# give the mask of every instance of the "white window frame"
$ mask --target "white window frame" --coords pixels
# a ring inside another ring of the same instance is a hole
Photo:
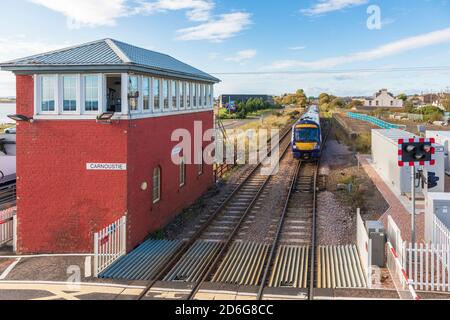
[[[209,108],[213,108],[214,106],[214,86],[212,83],[210,86],[209,84],[210,90],[210,95],[209,104]]]
[[[54,74],[43,74],[36,77],[37,79],[35,88],[36,104],[35,111],[37,111],[36,114],[49,115],[57,115],[59,112],[59,96],[58,98],[59,90],[59,83],[58,79],[59,79],[58,75]],[[54,81],[54,111],[46,111],[42,110],[43,94],[43,77],[52,77]]]
[[[142,112],[145,113],[151,113],[152,111],[152,83],[153,85],[152,79],[151,77],[143,76],[142,79]],[[145,96],[144,88],[144,84],[145,80],[148,80],[149,82],[148,95],[148,109],[145,109],[144,106],[144,94]]]
[[[190,82],[186,82],[186,94],[185,92],[186,98],[186,110],[191,110],[193,108],[192,105],[192,83]]]
[[[170,80],[166,79],[163,78],[161,82],[161,88],[162,96],[161,94],[162,102],[162,108],[163,112],[170,112],[171,102],[170,103],[171,98],[170,91]],[[167,84],[167,108],[164,102],[166,97],[165,98],[164,85]]]
[[[141,106],[140,99],[142,95],[140,93],[142,90],[142,82],[140,81],[141,77],[141,76],[135,74],[131,74],[129,75],[128,76],[128,80],[126,85],[127,91],[127,102],[129,110],[130,113],[135,114],[140,113],[141,111]],[[129,90],[129,82],[131,77],[135,77],[137,81],[137,91],[139,95],[139,96],[137,99],[137,101],[136,110],[132,110],[130,105],[128,96],[130,91]]]
[[[186,108],[186,82],[184,81],[178,81],[178,96],[179,106],[179,110],[185,110]]]
[[[152,95],[152,109],[154,113],[161,113],[163,108],[161,101],[161,79],[159,78],[153,77],[152,80],[152,87],[151,91]],[[154,81],[158,81],[158,95],[159,107],[160,108],[156,109],[155,104],[155,94]]]
[[[103,103],[102,99],[103,93],[103,76],[98,74],[82,74],[81,79],[81,87],[80,85],[81,91],[81,104],[80,109],[82,110],[82,114],[92,115],[101,114],[103,109]],[[98,101],[98,109],[97,111],[93,110],[86,110],[86,77],[97,77],[97,81],[98,91],[97,95]]]
[[[170,83],[170,104],[169,108],[173,109],[172,110],[172,111],[176,111],[179,110],[179,98],[178,89],[179,91],[178,85],[178,81],[175,80],[171,80]],[[175,106],[173,99],[175,96]]]
[[[63,74],[59,77],[60,79],[60,88],[61,92],[60,97],[60,107],[61,105],[60,112],[62,114],[79,114],[80,112],[80,101],[81,103],[80,94],[80,75],[78,74]],[[75,111],[65,111],[64,108],[64,78],[67,77],[71,77],[75,78],[75,95],[76,107]]]
[[[192,101],[193,101],[192,105],[192,109],[197,109],[198,107],[198,96],[197,87],[197,83],[193,83],[192,86]]]

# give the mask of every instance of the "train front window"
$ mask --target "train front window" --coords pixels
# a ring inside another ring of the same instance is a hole
[[[319,133],[318,129],[314,128],[305,128],[296,130],[295,139],[298,142],[306,143],[311,142],[318,142],[319,140]]]

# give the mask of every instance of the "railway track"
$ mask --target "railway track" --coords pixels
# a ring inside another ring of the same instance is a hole
[[[139,295],[138,299],[143,299],[159,279],[166,281],[192,283],[192,289],[188,299],[193,298],[201,284],[207,279],[223,257],[237,233],[260,196],[271,177],[270,175],[262,175],[259,170],[263,167],[264,159],[252,169],[250,173],[225,200],[194,234],[189,240],[184,243],[156,274],[143,292]],[[282,133],[279,145],[281,152],[280,158],[284,156],[289,149],[290,143],[290,127]]]
[[[288,152],[290,144],[289,129],[282,136],[280,144],[280,171],[276,177],[259,173],[262,164],[252,167],[248,175],[241,178],[238,185],[215,210],[215,211],[189,239],[181,241],[177,240],[152,241],[131,253],[130,258],[118,263],[116,270],[125,269],[130,279],[150,280],[149,284],[138,299],[179,298],[186,299],[220,297],[235,297],[243,295],[260,299],[314,299],[315,289],[352,288],[365,286],[362,272],[358,268],[358,254],[354,246],[334,246],[320,247],[316,245],[316,221],[317,193],[323,186],[319,175],[320,161],[313,163],[294,161]],[[277,202],[270,192],[276,189],[282,191]],[[328,124],[325,136],[325,143],[330,130]],[[127,264],[135,267],[124,268]],[[262,233],[255,236],[252,232]],[[119,272],[111,269],[111,273]],[[149,262],[139,263],[143,260]]]
[[[314,297],[314,293],[316,269],[316,221],[317,193],[320,188],[319,170],[320,166],[320,159],[314,163],[299,161],[296,166],[283,210],[280,216],[268,259],[260,284],[257,297],[258,301],[264,298],[264,288],[287,288],[308,290],[307,296],[311,301]],[[328,126],[324,140],[324,147],[330,131]]]

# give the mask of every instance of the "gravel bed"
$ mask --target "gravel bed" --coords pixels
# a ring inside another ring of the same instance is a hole
[[[251,171],[253,167],[248,165],[245,166],[237,167],[228,174],[221,182],[217,183],[212,187],[190,207],[185,210],[180,214],[161,231],[151,236],[154,238],[158,238],[178,240],[186,239],[192,237],[192,234],[202,226],[205,220],[209,218],[213,214],[215,209],[236,187]]]
[[[359,168],[355,153],[351,152],[348,147],[337,140],[334,131],[332,131],[323,154],[320,172],[320,174],[325,175],[327,179],[327,191],[319,193],[317,210],[318,218],[317,232],[319,245],[343,245],[356,243],[356,210],[360,207],[363,220],[378,220],[389,206],[381,194],[362,168]],[[347,180],[353,180],[354,185],[351,191],[342,188],[342,182]]]
[[[282,212],[289,189],[290,184],[295,168],[297,161],[293,159],[291,155],[289,154],[281,160],[279,172],[271,178],[264,191],[262,196],[257,202],[249,214],[249,216],[255,216],[250,222],[244,222],[244,226],[248,228],[238,236],[238,240],[247,241],[272,243],[274,233],[269,233],[270,230],[276,230],[277,224]]]
[[[354,230],[354,224],[352,215],[347,208],[342,206],[336,198],[336,197],[332,192],[326,191],[318,194],[317,219],[317,241],[319,245],[345,245],[355,243],[356,237]]]

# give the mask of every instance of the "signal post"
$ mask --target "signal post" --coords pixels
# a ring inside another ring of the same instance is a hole
[[[416,189],[422,184],[422,190],[426,183],[430,189],[436,186],[439,179],[434,172],[429,172],[426,179],[423,173],[423,169],[425,165],[434,166],[436,162],[435,159],[435,140],[433,139],[416,138],[407,140],[401,138],[398,142],[398,164],[401,168],[408,164],[411,168],[411,197],[412,207],[411,230],[411,241],[415,246],[416,240]],[[415,170],[417,166],[419,169]]]

